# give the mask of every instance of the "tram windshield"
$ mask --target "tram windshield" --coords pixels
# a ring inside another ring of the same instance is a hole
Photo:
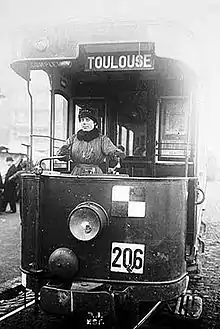
[[[191,161],[193,151],[191,143],[187,143],[188,134],[187,131],[190,130],[188,117],[189,113],[189,97],[173,91],[171,95],[164,93],[158,98],[155,90],[155,86],[158,82],[154,80],[146,80],[144,83],[140,84],[141,75],[135,75],[136,81],[131,85],[126,75],[123,88],[118,88],[121,82],[116,80],[112,82],[110,91],[107,81],[102,77],[98,80],[87,82],[83,88],[78,79],[77,83],[76,92],[79,96],[71,96],[67,97],[59,92],[54,92],[54,111],[51,117],[52,134],[51,143],[52,150],[49,154],[54,157],[67,138],[76,133],[80,129],[80,125],[78,117],[80,109],[84,107],[95,108],[98,112],[100,133],[109,137],[116,146],[123,146],[126,157],[123,161],[124,172],[130,176],[148,176],[161,175],[160,171],[162,163],[168,164],[176,162],[183,167],[187,156]],[[48,145],[43,149],[41,136],[35,134],[33,137],[33,145],[35,150],[40,146],[39,153],[45,151],[45,156],[49,156]],[[67,164],[58,160],[54,160],[52,169],[67,172],[71,172],[71,163]],[[91,88],[99,90],[98,97],[97,95],[87,91]],[[190,136],[191,142],[194,138],[192,133]],[[157,93],[161,92],[157,85]],[[183,176],[183,168],[179,173]],[[47,161],[48,168],[51,162]]]
[[[147,115],[148,111],[147,106],[147,92],[125,92],[107,101],[103,99],[98,100],[76,99],[75,102],[75,134],[80,127],[78,117],[79,109],[86,106],[98,109],[100,122],[99,123],[101,133],[109,135],[116,145],[122,145],[127,156],[146,157],[147,129]]]
[[[146,157],[147,125],[147,114],[148,110],[147,105],[147,92],[133,92],[131,93],[125,93],[121,95],[120,100],[121,108],[118,114],[117,127],[117,143],[123,145],[126,151],[127,156]]]

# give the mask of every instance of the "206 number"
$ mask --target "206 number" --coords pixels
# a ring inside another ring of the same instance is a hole
[[[128,244],[118,243],[118,245],[112,246],[112,252],[111,271],[119,272],[142,273],[143,273],[144,257],[144,246],[140,244],[141,248],[135,247],[139,245],[131,244],[130,245],[132,246],[127,246]]]

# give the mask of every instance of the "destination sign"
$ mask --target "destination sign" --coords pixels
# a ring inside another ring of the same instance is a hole
[[[86,60],[85,71],[119,71],[140,70],[150,70],[154,69],[154,55],[151,53],[141,53],[135,54],[130,53],[124,54],[113,53],[109,54],[99,55],[96,54],[87,56]]]

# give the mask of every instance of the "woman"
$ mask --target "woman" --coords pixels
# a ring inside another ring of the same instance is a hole
[[[107,156],[111,159],[116,159],[117,157],[124,158],[125,156],[124,152],[115,146],[107,136],[100,134],[98,127],[98,119],[96,109],[91,109],[85,108],[80,110],[79,115],[79,120],[81,125],[81,129],[75,134],[67,140],[65,144],[61,147],[57,154],[58,155],[65,155],[67,158],[67,160],[71,159],[75,165],[72,172],[73,175],[83,175],[94,174],[98,175],[103,173],[100,166],[104,161]]]

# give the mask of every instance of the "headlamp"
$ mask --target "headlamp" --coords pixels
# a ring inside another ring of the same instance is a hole
[[[103,228],[107,223],[108,216],[105,210],[99,205],[93,202],[85,202],[80,204],[70,213],[69,220],[69,228],[73,236],[77,239],[83,241],[89,241],[93,239],[100,233]]]

